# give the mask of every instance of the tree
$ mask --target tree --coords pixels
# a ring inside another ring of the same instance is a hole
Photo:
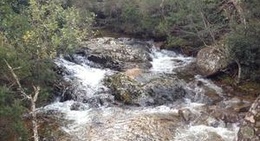
[[[38,130],[38,126],[36,112],[36,104],[40,90],[40,88],[38,85],[37,87],[33,86],[34,92],[33,94],[27,94],[22,86],[18,77],[14,71],[14,70],[5,59],[5,62],[10,71],[12,75],[15,80],[15,82],[18,86],[18,89],[21,94],[25,99],[30,101],[30,110],[32,117],[33,133],[33,135],[34,141],[38,141],[39,139]]]
[[[250,2],[243,0],[240,1],[236,0],[230,0],[235,8],[235,14],[233,15],[238,15],[239,19],[230,19],[231,26],[231,31],[228,35],[226,39],[226,44],[229,51],[230,57],[237,63],[238,67],[238,75],[237,82],[240,82],[240,79],[243,80],[249,79],[255,81],[260,81],[259,75],[260,71],[259,69],[260,65],[260,56],[259,58],[260,50],[260,35],[259,37],[260,31],[260,26],[259,22],[260,18],[260,3],[258,0],[254,0]]]
[[[216,1],[208,0],[196,0],[192,1],[186,0],[179,1],[175,0],[172,0],[173,4],[172,9],[166,17],[166,22],[168,27],[163,29],[167,29],[168,38],[175,40],[169,42],[181,41],[184,43],[179,45],[189,44],[193,46],[200,46],[204,45],[206,46],[210,44],[215,43],[221,32],[228,24],[225,20],[225,18],[222,13],[219,9],[218,6],[220,2]]]
[[[227,47],[229,50],[230,57],[235,61],[236,61],[240,69],[238,75],[238,83],[240,78],[244,79],[259,80],[259,77],[257,77],[259,73],[260,63],[260,55],[259,57],[260,51],[260,26],[259,22],[248,22],[247,28],[244,28],[244,25],[238,25],[229,35],[227,39]]]
[[[90,27],[92,23],[93,15],[89,14],[82,18],[81,12],[77,9],[73,7],[67,7],[66,9],[62,7],[62,3],[59,1],[54,1],[50,0],[44,1],[30,0],[29,3],[30,5],[25,13],[29,18],[28,20],[30,24],[30,30],[26,31],[22,38],[25,45],[33,53],[35,53],[36,57],[40,59],[43,58],[51,58],[55,57],[59,53],[63,53],[76,47],[85,39],[90,36]]]
[[[28,140],[27,135],[27,131],[24,127],[23,123],[21,119],[21,114],[23,113],[24,109],[24,108],[21,104],[21,100],[16,98],[16,94],[12,92],[9,88],[3,85],[4,86],[0,86],[0,126],[1,130],[0,135],[0,140],[4,140],[3,141],[12,139],[14,140],[19,138],[22,141],[26,141]]]
[[[51,90],[57,78],[53,69],[54,64],[52,59],[62,53],[66,53],[79,46],[82,41],[88,38],[92,35],[91,26],[93,19],[93,14],[89,12],[84,13],[73,7],[65,6],[62,0],[48,0],[44,1],[36,0],[28,0],[28,3],[18,3],[21,1],[13,0],[4,0],[0,2],[1,15],[0,18],[0,65],[2,66],[0,70],[0,84],[8,86],[8,91],[12,94],[15,100],[19,100],[21,97],[27,99],[27,101],[21,101],[19,106],[29,108],[32,114],[32,122],[33,126],[34,140],[38,138],[36,117],[35,110],[38,104],[47,99],[44,95],[48,95],[52,93]],[[30,107],[28,107],[28,102],[30,102]],[[22,95],[14,95],[18,93]]]

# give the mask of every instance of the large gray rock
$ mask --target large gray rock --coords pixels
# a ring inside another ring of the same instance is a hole
[[[112,93],[115,97],[115,99],[124,103],[129,104],[140,105],[141,98],[148,94],[142,89],[141,84],[136,81],[128,76],[122,73],[118,73],[111,76],[108,76],[104,81],[106,86],[111,89]]]
[[[84,43],[87,49],[83,50],[78,53],[85,55],[87,58],[89,60],[99,64],[104,67],[116,70],[123,70],[136,67],[147,69],[151,67],[150,61],[152,60],[149,54],[149,45],[148,43],[135,41],[131,39],[121,38],[122,39],[117,39],[106,37],[102,37],[104,38],[99,38],[93,39]]]
[[[181,99],[185,97],[185,95],[191,92],[187,90],[183,87],[183,82],[180,80],[167,76],[157,76],[159,77],[154,76],[154,77],[146,80],[138,78],[134,79],[129,76],[127,76],[127,74],[122,73],[118,73],[111,76],[108,76],[105,80],[105,84],[107,87],[111,89],[112,93],[115,97],[115,99],[124,103],[135,105],[149,106],[153,105],[157,105],[170,104],[179,99]]]
[[[144,89],[148,92],[150,97],[150,101],[147,101],[147,104],[155,105],[159,105],[168,104],[172,103],[177,100],[183,98],[190,92],[183,87],[184,85],[182,81],[170,76],[164,75],[166,76],[162,76],[159,78],[155,78],[153,79],[144,86]]]
[[[208,76],[213,75],[217,73],[227,67],[231,62],[227,55],[222,51],[220,50],[222,49],[211,47],[207,47],[202,49],[198,52],[197,58],[196,65],[199,72],[204,76]]]

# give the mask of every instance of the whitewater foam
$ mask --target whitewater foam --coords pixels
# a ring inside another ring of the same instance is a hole
[[[152,68],[150,69],[152,72],[165,73],[174,73],[173,70],[177,68],[180,68],[186,66],[191,63],[195,61],[196,60],[192,57],[186,57],[182,55],[176,53],[172,51],[164,50],[160,50],[153,47],[151,53],[152,60],[151,65],[152,63]]]

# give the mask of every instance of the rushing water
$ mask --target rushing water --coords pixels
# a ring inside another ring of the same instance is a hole
[[[153,140],[192,141],[230,141],[234,140],[237,130],[235,123],[227,127],[220,119],[209,116],[206,118],[201,116],[206,107],[207,109],[207,104],[201,100],[205,91],[205,87],[214,91],[217,95],[223,96],[223,90],[219,87],[209,80],[205,79],[198,75],[193,76],[190,82],[186,82],[186,88],[194,92],[198,98],[190,99],[185,97],[184,101],[176,101],[175,103],[158,106],[139,107],[135,106],[127,106],[106,104],[95,106],[88,102],[83,101],[97,97],[104,99],[109,99],[110,103],[114,103],[114,97],[108,92],[108,88],[103,84],[103,80],[107,75],[111,75],[116,72],[109,69],[94,68],[88,64],[92,63],[80,56],[73,56],[81,61],[77,64],[66,60],[61,57],[55,60],[56,64],[65,68],[66,72],[64,79],[72,84],[75,93],[80,95],[73,100],[62,102],[57,101],[40,109],[43,111],[49,111],[54,110],[63,113],[55,116],[62,122],[60,129],[69,135],[69,140],[89,141],[110,141],[139,140],[148,141]],[[183,56],[172,51],[160,50],[153,48],[150,54],[152,58],[152,68],[148,71],[152,74],[176,74],[175,70],[179,68],[183,68],[194,62],[195,58]],[[202,87],[196,85],[198,81],[204,84]],[[184,111],[184,120],[180,115],[180,111]],[[76,104],[78,105],[76,110],[71,107]]]
[[[174,73],[174,71],[173,70],[180,67],[183,67],[194,61],[194,58],[190,57],[185,57],[182,55],[176,53],[172,51],[163,50],[159,50],[153,47],[151,55],[152,57],[153,58],[151,71],[161,73]]]

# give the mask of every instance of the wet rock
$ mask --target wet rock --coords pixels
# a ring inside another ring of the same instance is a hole
[[[164,113],[154,114],[146,114],[142,115],[138,114],[138,115],[131,114],[127,116],[131,118],[124,119],[126,118],[126,117],[120,113],[119,113],[113,117],[105,128],[101,126],[96,126],[85,131],[88,131],[87,134],[88,139],[93,140],[119,141],[126,141],[124,140],[132,141],[169,141],[174,140],[174,133],[176,132],[176,128],[181,125],[179,118],[175,115],[170,113],[162,114]]]
[[[206,103],[211,104],[212,104],[212,105],[217,103],[218,102],[219,102],[224,99],[220,96],[219,97],[219,93],[218,95],[215,91],[209,90],[207,91],[206,91],[204,95],[208,102]]]
[[[245,104],[238,105],[235,107],[234,107],[237,112],[245,112],[249,111],[251,105],[248,103],[243,103]]]
[[[144,68],[146,69],[151,67],[150,60],[151,62],[151,58],[149,54],[148,46],[149,45],[144,42],[138,43],[133,42],[129,43],[130,41],[121,40],[112,38],[108,38],[103,37],[105,38],[99,38],[93,39],[84,43],[87,47],[88,49],[82,54],[85,54],[87,59],[94,62],[99,64],[106,68],[108,68],[116,70],[123,70],[135,67]]]
[[[209,109],[208,114],[209,112],[211,116],[219,120],[223,120],[226,124],[229,123],[234,123],[239,122],[241,118],[238,113],[231,108],[227,108],[227,109],[219,107],[220,106],[213,106],[209,107]]]
[[[208,118],[207,121],[208,124],[206,125],[211,126],[215,128],[220,127],[226,127],[227,125],[224,121],[216,119],[211,117],[212,118]]]
[[[133,79],[134,79],[142,73],[142,70],[139,68],[133,68],[131,69],[127,69],[124,73],[125,75]]]
[[[194,62],[192,62],[188,65],[187,65],[184,67],[177,68],[175,71],[179,78],[185,80],[187,82],[191,81],[196,74],[198,74],[196,67],[196,63]]]
[[[63,80],[58,80],[55,85],[54,90],[55,99],[56,101],[58,96],[59,100],[59,101],[63,102],[64,101],[70,100],[74,97],[72,96],[73,94],[72,85],[70,83]]]
[[[198,135],[195,137],[191,135],[186,136],[185,139],[187,141],[194,141],[195,138],[199,140],[202,140],[203,138],[203,141],[225,141],[221,136],[214,132],[208,132],[207,135],[203,135],[205,134]]]
[[[190,121],[193,117],[193,112],[192,114],[191,110],[187,109],[180,109],[182,110],[178,110],[178,113],[181,118],[185,123],[189,123]]]
[[[223,93],[222,88],[216,85],[212,82],[211,81],[201,77],[201,76],[198,75],[194,77],[196,79],[193,79],[189,80],[189,84],[188,84],[187,88],[193,91],[194,91],[194,95],[187,95],[190,97],[187,97],[193,101],[200,102],[209,105],[213,105],[223,100]]]
[[[178,133],[176,137],[175,138],[176,141],[184,141],[182,140],[189,141],[222,141],[226,141],[226,139],[225,139],[220,135],[218,133],[214,128],[205,126],[203,125],[198,125],[196,126],[191,126],[187,128],[182,129],[183,127],[179,129],[178,128]]]
[[[95,97],[93,98],[84,99],[83,102],[84,103],[86,103],[90,106],[88,107],[94,108],[101,107],[104,103],[104,102],[101,98],[97,97]]]
[[[203,125],[210,126],[215,128],[220,127],[225,128],[227,125],[227,123],[221,119],[221,114],[217,115],[212,110],[212,108],[210,111],[206,105],[201,112],[194,114],[193,112],[192,116],[192,120],[191,120],[194,125]]]
[[[157,105],[168,104],[173,102],[179,99],[181,99],[185,97],[187,93],[190,93],[190,91],[186,90],[183,86],[183,82],[173,77],[165,76],[164,77],[162,76],[163,77],[153,79],[144,86],[145,91],[148,92],[150,97],[152,97],[152,101],[147,102],[150,103],[152,105]]]
[[[255,135],[255,132],[253,127],[247,125],[245,126],[240,127],[240,129],[238,135],[238,140],[241,141],[252,141]]]
[[[134,79],[131,73],[131,75],[124,73],[117,73],[117,74],[110,76],[108,76],[105,80],[105,85],[110,88],[116,99],[125,103],[132,104],[147,106],[153,105],[157,105],[170,104],[177,100],[181,99],[185,97],[187,93],[191,93],[190,91],[186,90],[183,86],[184,81],[183,83],[181,80],[176,79],[176,78],[163,75],[159,77],[153,76],[155,77],[147,78],[146,80],[142,79],[140,80],[143,82],[137,81],[141,79],[140,78]]]
[[[82,103],[78,102],[76,102],[72,104],[70,108],[70,110],[80,111],[84,111],[84,110],[88,109],[87,106]]]
[[[112,93],[115,97],[115,99],[123,102],[127,104],[138,104],[139,106],[139,100],[142,96],[146,95],[141,86],[141,84],[136,81],[123,73],[117,73],[117,74],[110,76],[108,76],[105,80],[105,85],[109,88],[111,89]]]
[[[246,115],[242,124],[242,125],[239,130],[238,135],[238,141],[259,141],[260,139],[260,128],[259,124],[260,120],[260,96],[257,96],[259,97],[255,100],[250,109]]]
[[[207,47],[202,49],[198,52],[196,63],[197,68],[200,73],[205,76],[210,76],[217,73],[227,67],[231,62],[230,60],[224,52],[217,48],[211,47]]]

